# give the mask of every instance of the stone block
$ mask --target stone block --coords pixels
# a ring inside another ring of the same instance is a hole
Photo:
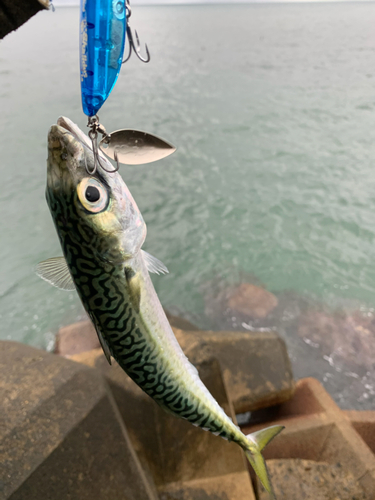
[[[375,411],[345,411],[345,414],[354,428],[371,450],[375,455]]]
[[[190,332],[174,329],[176,337],[185,353],[193,364],[197,364],[203,359],[214,357],[219,361],[228,393],[236,414],[247,412],[282,403],[292,397],[294,390],[294,381],[291,365],[285,344],[276,332],[250,332],[212,331]]]
[[[100,347],[100,343],[94,327],[91,321],[87,319],[87,321],[78,322],[67,326],[60,329],[57,334],[54,352],[63,356],[68,357]]]
[[[103,377],[97,372],[85,366],[21,344],[0,341],[0,381],[2,406],[0,432],[0,500],[58,500],[62,499],[77,500],[141,500],[156,500],[157,496],[145,476]]]
[[[100,343],[94,327],[91,321],[87,319],[61,328],[57,331],[54,353],[67,357],[71,357],[75,355],[90,351],[100,347]],[[190,330],[199,331],[198,328],[187,320],[173,315],[167,311],[165,311],[172,328],[176,328],[184,330]]]
[[[247,471],[224,475],[217,477],[212,477],[194,480],[183,483],[170,483],[160,494],[160,500],[250,500],[256,500],[253,491],[249,489],[249,477]]]
[[[241,489],[242,498],[253,498],[253,493],[242,450],[236,445],[193,426],[188,422],[168,414],[163,410],[132,381],[114,361],[111,367],[103,355],[94,350],[90,355],[75,356],[75,358],[99,369],[107,378],[121,415],[129,432],[130,437],[148,477],[152,477],[161,498],[171,498],[202,500],[207,498],[238,500]],[[216,359],[203,359],[197,367],[202,380],[226,413],[235,419],[232,405],[228,399],[219,364]],[[232,486],[235,476],[241,479],[236,491]],[[215,496],[207,497],[208,491],[215,492]]]
[[[267,425],[280,424],[285,425],[284,431],[264,449],[264,455],[267,460],[278,459],[295,459],[312,460],[316,462],[324,462],[333,466],[339,463],[345,474],[353,478],[363,490],[369,500],[375,498],[375,458],[370,449],[355,430],[346,415],[335,403],[318,381],[308,377],[297,382],[295,394],[292,399],[276,408],[262,412],[262,424],[246,425],[242,430],[247,434]],[[257,419],[257,415],[252,416]]]
[[[199,331],[200,329],[189,321],[185,319],[178,316],[171,314],[168,310],[164,310],[168,320],[170,324],[173,329],[175,328],[183,330],[192,331]]]
[[[274,459],[267,462],[268,468],[273,480],[275,495],[278,500],[331,500],[335,499],[346,500],[368,500],[368,497],[361,486],[351,473],[345,470],[339,463],[333,464],[308,460],[294,459]],[[260,493],[259,500],[269,500],[269,494],[263,490]]]

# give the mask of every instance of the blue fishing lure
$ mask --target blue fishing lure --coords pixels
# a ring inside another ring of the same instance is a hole
[[[80,39],[81,50],[80,55],[81,90],[83,112],[89,117],[95,116],[108,97],[116,82],[121,68],[124,50],[127,25],[125,0],[81,0]]]
[[[120,163],[134,164],[149,163],[165,157],[175,151],[174,146],[155,136],[144,132],[128,129],[118,130],[109,134],[100,122],[97,113],[109,96],[117,80],[122,64],[128,60],[133,51],[142,62],[150,62],[150,54],[145,44],[146,57],[142,57],[138,33],[133,34],[128,21],[131,14],[130,0],[81,0],[80,35],[80,63],[82,107],[84,112],[88,117],[89,137],[92,143],[92,150],[94,158],[94,166],[91,170],[86,163],[86,171],[93,176],[99,163],[102,169],[108,171],[106,166],[100,160],[99,149],[116,162],[116,167],[109,172],[117,172]],[[127,58],[123,58],[126,34],[129,46]],[[98,134],[102,134],[102,139],[98,145]]]

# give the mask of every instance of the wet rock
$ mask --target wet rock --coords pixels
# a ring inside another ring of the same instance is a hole
[[[335,312],[331,313],[320,310],[311,310],[300,317],[298,329],[298,335],[306,341],[318,348],[331,364],[338,364],[345,363],[346,370],[350,370],[360,374],[373,369],[375,354],[375,318],[371,315],[366,317],[359,312],[350,314],[343,312]]]
[[[205,283],[201,289],[205,302],[205,312],[210,321],[211,328],[216,330],[245,331],[278,331],[287,344],[288,351],[296,378],[311,376],[318,378],[327,388],[341,407],[373,410],[373,401],[375,394],[375,366],[373,362],[375,358],[375,318],[373,309],[354,311],[358,304],[342,300],[339,310],[332,307],[304,294],[286,290],[277,294],[278,304],[264,319],[255,319],[239,313],[234,313],[227,305],[230,291],[234,289],[233,281],[225,280],[222,275]],[[233,278],[239,283],[251,283],[261,286],[255,277],[240,275]]]
[[[94,327],[90,320],[78,322],[62,328],[58,332],[56,338],[55,350],[54,352],[63,356],[70,356],[94,349],[100,347],[100,343]]]
[[[228,293],[227,306],[234,313],[243,314],[255,319],[263,319],[278,306],[278,300],[275,295],[263,288],[249,283],[244,283],[232,289]]]
[[[246,281],[235,284],[229,284],[224,281],[214,279],[205,284],[202,288],[205,304],[205,314],[218,329],[229,329],[237,327],[241,329],[241,323],[251,321],[258,322],[268,318],[278,305],[278,298],[273,294],[265,289],[261,283],[249,281]]]
[[[123,424],[118,417],[118,413],[102,376],[97,372],[81,364],[18,343],[2,341],[0,346],[1,413],[0,440],[0,500],[54,500],[59,499],[82,500],[106,500],[110,499],[136,500],[156,500],[156,496],[146,479]]]
[[[297,459],[276,459],[266,461],[273,483],[277,500],[368,500],[368,497],[360,485],[350,472],[344,470],[339,462],[334,464]],[[261,488],[260,490],[259,500],[268,500],[270,495]]]
[[[212,357],[219,361],[228,393],[236,414],[254,410],[282,403],[292,397],[294,390],[294,380],[290,362],[284,341],[275,331],[261,332],[232,332],[228,331],[218,332],[208,331],[190,332],[174,329],[176,337],[185,353],[192,363],[196,364],[205,359]]]

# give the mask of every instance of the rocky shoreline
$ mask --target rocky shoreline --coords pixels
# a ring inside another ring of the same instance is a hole
[[[0,437],[0,465],[1,470],[0,500],[78,499],[117,500],[266,500],[265,492],[243,460],[241,450],[164,412],[130,380],[115,362],[110,366],[104,356],[94,328],[88,319],[60,329],[56,337],[55,352],[51,354],[14,342],[0,342],[0,369],[4,393],[4,430]],[[211,312],[221,324],[230,326],[228,314],[234,327],[216,331],[201,330],[185,319],[166,313],[183,351],[197,368],[203,381],[225,411],[249,433],[270,424],[283,424],[287,429],[266,449],[265,454],[279,500],[333,500],[372,500],[375,496],[375,412],[342,412],[315,378],[295,381],[286,344],[271,322],[285,309],[285,302],[258,285],[243,283],[226,289],[210,302]],[[298,322],[290,331],[308,347],[323,352],[339,351],[344,359],[359,370],[361,348],[371,360],[373,317],[329,313],[308,307],[296,315]],[[346,335],[346,344],[342,344],[341,331]]]
[[[207,500],[265,500],[264,492],[247,467],[239,448],[164,412],[130,380],[115,362],[110,366],[100,348],[91,346],[97,336],[89,322],[82,322],[60,330],[57,346],[61,355],[56,355],[13,342],[0,341],[0,375],[3,391],[2,431],[0,437],[1,500],[69,499],[74,500]],[[375,488],[375,412],[342,412],[316,379],[302,379],[295,384],[285,344],[276,332],[220,332],[192,330],[193,325],[170,316],[175,334],[186,354],[196,366],[203,381],[222,407],[234,419],[245,416],[243,430],[246,434],[273,423],[285,425],[285,430],[264,450],[279,500],[330,500],[339,492],[341,500],[373,500]],[[76,351],[68,353],[68,345]]]
[[[375,359],[375,321],[374,310],[370,308],[365,309],[351,304],[329,306],[318,300],[288,291],[273,294],[258,282],[245,276],[243,281],[233,284],[228,284],[218,279],[208,283],[203,291],[205,303],[205,313],[213,329],[239,331],[277,331],[286,343],[296,378],[313,376],[323,384],[339,406],[346,409],[375,410],[375,369],[373,360]]]

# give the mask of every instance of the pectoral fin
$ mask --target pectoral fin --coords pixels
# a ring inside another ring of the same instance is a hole
[[[141,252],[147,268],[150,273],[163,274],[169,273],[169,272],[166,266],[159,260],[147,252],[143,250],[141,250]]]
[[[138,313],[140,308],[141,292],[141,286],[139,276],[139,274],[134,271],[131,267],[125,267],[124,271],[125,273],[125,277],[127,282],[129,295],[133,306]]]
[[[69,291],[75,290],[75,286],[69,270],[68,266],[64,257],[54,257],[41,262],[36,266],[35,271],[38,276],[52,285],[62,290]]]

